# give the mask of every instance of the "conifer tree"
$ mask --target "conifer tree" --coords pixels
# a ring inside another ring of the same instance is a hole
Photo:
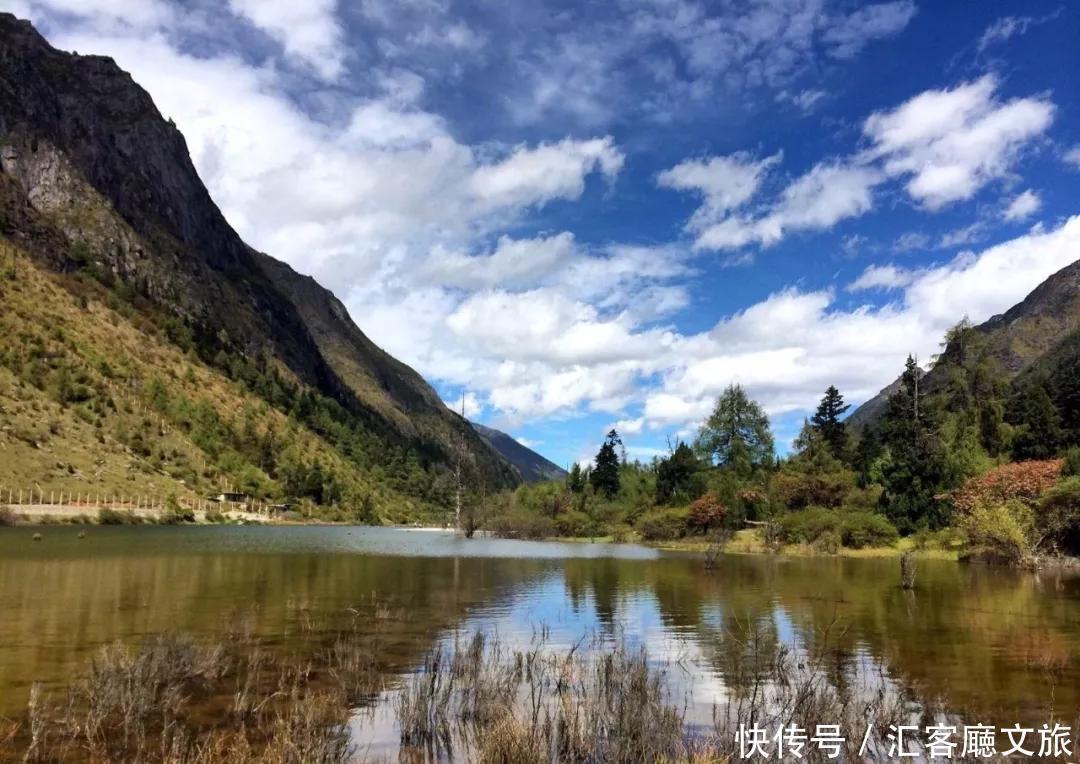
[[[700,429],[696,443],[697,450],[710,458],[720,466],[729,468],[741,475],[747,475],[757,468],[771,466],[774,458],[774,444],[768,418],[758,403],[749,398],[741,386],[733,384],[728,386],[718,399],[712,413]]]
[[[829,385],[815,413],[810,420],[813,427],[826,442],[830,451],[834,457],[842,461],[846,460],[848,448],[848,436],[845,423],[841,419],[842,415],[851,407],[844,403],[843,396],[835,386]]]
[[[613,498],[618,494],[620,486],[619,464],[619,456],[615,446],[622,446],[622,440],[613,428],[608,434],[595,459],[595,465],[590,475],[590,481],[593,488],[597,493],[601,493],[609,499]]]

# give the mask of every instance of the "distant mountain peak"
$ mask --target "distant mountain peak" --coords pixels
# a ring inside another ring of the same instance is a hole
[[[525,481],[530,482],[564,479],[567,474],[565,470],[526,446],[508,434],[475,422],[469,422],[487,443],[514,467]]]

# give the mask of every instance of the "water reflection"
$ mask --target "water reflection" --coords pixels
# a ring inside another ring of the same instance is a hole
[[[1051,699],[1059,716],[1074,718],[1080,705],[1080,578],[1059,572],[1037,574],[936,562],[921,562],[917,592],[901,591],[896,560],[724,558],[715,572],[705,573],[697,559],[634,547],[579,544],[536,544],[478,539],[469,541],[442,534],[351,528],[93,528],[86,540],[76,540],[77,529],[47,529],[45,542],[31,543],[26,528],[0,531],[0,715],[18,714],[33,680],[63,685],[100,645],[173,629],[213,635],[233,613],[251,610],[255,632],[279,650],[303,651],[378,601],[403,612],[382,635],[382,665],[391,678],[412,670],[432,647],[478,630],[496,634],[509,646],[531,644],[540,634],[551,649],[566,649],[586,638],[645,645],[653,658],[675,662],[694,709],[708,709],[745,673],[746,645],[737,637],[748,625],[769,642],[814,651],[825,640],[836,647],[829,679],[840,689],[870,666],[923,698],[938,699],[965,718],[1000,724],[1045,720]]]

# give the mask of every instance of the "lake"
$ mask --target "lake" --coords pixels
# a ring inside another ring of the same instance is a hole
[[[303,652],[330,631],[366,619],[375,602],[402,612],[379,642],[388,684],[416,669],[431,648],[479,630],[512,646],[542,639],[554,649],[618,639],[648,648],[649,656],[679,665],[679,679],[699,710],[723,699],[728,670],[725,641],[733,624],[762,623],[776,639],[804,649],[827,635],[842,647],[838,675],[872,664],[891,682],[968,719],[999,725],[1043,722],[1051,711],[1072,721],[1080,710],[1080,576],[1059,570],[1036,573],[931,560],[919,561],[916,591],[901,590],[897,559],[722,557],[714,570],[706,572],[700,557],[625,545],[463,539],[443,532],[357,527],[52,527],[0,529],[0,716],[19,716],[34,681],[59,689],[79,673],[101,646],[120,641],[134,644],[150,635],[177,630],[211,638],[237,613],[247,613],[252,627],[274,650]],[[357,734],[376,749],[389,745],[392,734],[375,718]]]

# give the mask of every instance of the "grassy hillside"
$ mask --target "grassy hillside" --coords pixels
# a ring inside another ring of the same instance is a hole
[[[265,500],[299,499],[314,513],[331,518],[399,522],[430,518],[443,510],[449,485],[435,486],[407,454],[389,454],[377,463],[364,463],[357,451],[352,462],[336,447],[300,421],[300,412],[290,416],[270,405],[265,397],[200,361],[193,351],[184,352],[124,288],[108,289],[82,270],[63,275],[46,269],[7,239],[0,238],[0,395],[0,487],[51,491],[191,496],[234,486]],[[269,363],[266,375],[287,386],[288,378]]]

